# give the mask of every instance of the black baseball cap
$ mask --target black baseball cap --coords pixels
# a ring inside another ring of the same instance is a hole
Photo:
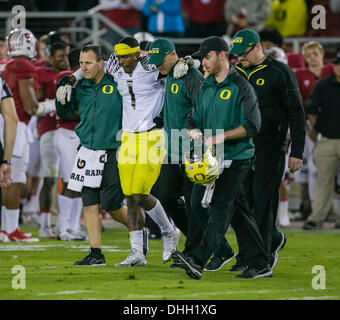
[[[338,52],[337,53],[333,58],[332,61],[334,64],[340,64],[340,51]]]
[[[193,54],[192,53],[192,58],[200,58],[204,56],[211,51],[224,51],[228,52],[229,51],[229,47],[226,41],[221,37],[216,36],[212,36],[207,38],[201,43],[199,50]]]

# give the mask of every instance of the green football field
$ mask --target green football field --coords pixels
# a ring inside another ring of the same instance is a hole
[[[217,272],[204,272],[201,280],[194,280],[188,277],[183,270],[169,268],[170,263],[162,264],[162,241],[158,240],[149,241],[150,250],[147,267],[117,268],[113,265],[122,261],[129,252],[128,232],[120,229],[108,229],[102,236],[103,249],[106,259],[107,267],[74,267],[73,263],[87,255],[88,242],[65,242],[54,240],[42,240],[36,243],[0,243],[0,300],[76,300],[80,299],[121,300],[274,300],[282,299],[315,300],[340,300],[340,231],[331,229],[313,232],[290,229],[285,230],[288,239],[286,246],[279,255],[279,261],[272,278],[254,279],[236,279],[235,274],[227,271],[235,261],[234,259]],[[237,250],[236,239],[233,231],[228,231],[227,237],[234,249]],[[22,230],[31,232],[37,237],[38,229],[31,227],[23,227]],[[181,236],[179,249],[183,249],[184,237]]]

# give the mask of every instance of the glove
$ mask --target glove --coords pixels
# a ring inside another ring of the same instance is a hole
[[[38,109],[34,115],[39,116],[45,116],[56,111],[55,103],[55,99],[47,99],[44,101],[39,103]]]
[[[174,78],[178,79],[182,77],[187,74],[189,68],[188,65],[187,61],[185,59],[181,58],[181,60],[180,58],[174,68],[173,73]]]
[[[189,66],[193,66],[197,68],[198,69],[200,68],[201,64],[200,60],[196,59],[194,59],[189,55],[185,56],[184,59],[188,62]]]
[[[57,89],[56,96],[57,101],[64,105],[66,104],[66,101],[70,103],[72,91],[72,87],[70,84],[66,84],[61,86]]]

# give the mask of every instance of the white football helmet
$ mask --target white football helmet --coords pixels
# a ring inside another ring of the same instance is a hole
[[[6,42],[8,50],[8,55],[11,57],[21,56],[25,56],[29,58],[29,59],[33,59],[36,55],[36,44],[37,40],[31,31],[25,28],[18,28],[13,30],[12,30],[6,39]]]

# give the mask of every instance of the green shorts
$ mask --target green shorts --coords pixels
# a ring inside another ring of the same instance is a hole
[[[124,195],[122,191],[118,172],[116,154],[116,150],[108,150],[107,153],[107,161],[104,165],[103,175],[101,185],[99,188],[95,188],[83,187],[81,193],[83,205],[84,207],[87,206],[99,204],[102,210],[110,211],[120,209],[123,205]]]

